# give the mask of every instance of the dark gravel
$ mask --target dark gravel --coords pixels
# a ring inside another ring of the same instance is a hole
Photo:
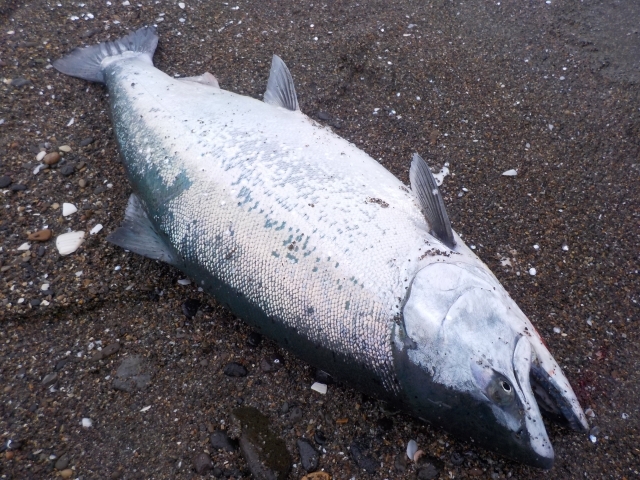
[[[634,478],[639,474],[640,343],[638,321],[640,182],[640,4],[634,0],[584,0],[515,2],[387,1],[317,3],[312,1],[246,2],[167,2],[86,0],[81,2],[0,3],[0,284],[0,475],[9,478],[50,478],[56,461],[66,453],[74,478],[193,478],[197,454],[209,455],[214,466],[207,474],[247,476],[248,466],[239,451],[210,451],[209,435],[219,429],[241,437],[231,412],[241,404],[260,409],[292,455],[297,451],[296,439],[325,433],[318,466],[340,480],[364,476],[349,449],[356,439],[367,438],[359,453],[376,461],[372,479],[415,477],[420,468],[409,462],[400,474],[393,465],[412,437],[426,454],[443,462],[440,477],[521,478]],[[381,429],[378,422],[393,413],[342,384],[331,385],[325,397],[310,390],[315,371],[265,339],[257,349],[245,343],[252,330],[192,285],[178,285],[183,275],[169,267],[126,252],[104,241],[122,219],[130,189],[118,156],[103,87],[60,75],[49,64],[72,48],[122,36],[132,29],[157,22],[161,42],[153,61],[169,75],[215,74],[223,88],[260,99],[265,87],[272,53],[282,56],[294,76],[301,109],[372,155],[406,183],[412,153],[417,150],[435,168],[451,163],[442,189],[453,226],[485,261],[536,326],[568,376],[597,431],[596,442],[552,425],[548,428],[556,453],[556,466],[547,473],[514,464],[399,413]],[[88,231],[99,222],[105,227],[71,255],[60,257],[54,238],[70,230]],[[39,150],[61,153],[60,163],[34,173]],[[23,252],[16,249],[46,225],[54,237]],[[247,377],[227,377],[222,370],[232,361],[247,367]],[[141,360],[128,376],[119,376],[119,367],[130,357]],[[95,352],[117,342],[119,350],[92,362]],[[60,215],[63,202],[73,203],[79,211],[67,218]],[[193,298],[201,303],[193,315],[182,306]],[[305,470],[296,463],[288,477],[301,478]],[[295,421],[279,407],[295,404]],[[500,175],[511,168],[518,171],[514,178]],[[81,427],[83,417],[93,420],[90,428]],[[63,166],[76,166],[67,178]],[[55,371],[55,381],[41,381]]]

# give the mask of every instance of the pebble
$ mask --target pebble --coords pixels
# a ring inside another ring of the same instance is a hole
[[[298,449],[301,463],[304,469],[309,472],[317,469],[318,465],[319,455],[315,448],[305,439],[297,439],[297,445]]]
[[[92,420],[89,418],[84,417],[86,418],[82,418],[81,424],[83,428],[91,428],[92,426]]]
[[[42,381],[43,386],[47,387],[53,384],[57,381],[57,375],[54,371],[54,373],[50,373],[45,376]]]
[[[63,145],[58,147],[59,150],[66,153],[71,152],[71,147],[67,145]]]
[[[412,439],[408,442],[406,449],[406,452],[407,456],[410,460],[414,460],[415,455],[418,450],[418,446],[416,441]]]
[[[103,225],[99,223],[98,223],[90,230],[90,234],[93,235],[97,234],[99,232],[103,229]]]
[[[103,359],[108,357],[116,353],[120,350],[120,342],[116,342],[108,345],[100,351],[96,351],[92,356],[91,361],[95,361]]]
[[[354,441],[350,447],[351,455],[356,465],[360,468],[371,474],[375,473],[378,467],[378,462],[374,460],[371,456],[367,454],[366,448],[363,446],[362,442]]]
[[[430,480],[434,479],[439,475],[439,471],[433,464],[429,463],[424,467],[418,470],[417,477],[418,480]]]
[[[464,462],[464,457],[458,452],[453,452],[451,455],[451,463],[455,466],[459,466],[463,464]]]
[[[55,464],[55,469],[58,470],[63,470],[67,468],[69,464],[70,460],[68,454],[64,454],[60,457],[59,457]]]
[[[12,184],[10,188],[11,191],[23,191],[27,189],[26,185],[22,184]]]
[[[192,298],[185,301],[181,306],[183,314],[189,319],[191,319],[196,316],[200,306],[200,300]]]
[[[32,82],[31,81],[22,77],[18,77],[11,80],[11,86],[14,87],[18,88],[28,84]]]
[[[262,360],[260,364],[260,367],[263,372],[271,372],[279,370],[284,364],[283,359],[279,356],[274,354],[267,358]]]
[[[57,164],[60,160],[61,159],[61,155],[57,152],[53,152],[46,154],[43,158],[43,162],[45,165],[49,165],[49,166]]]
[[[310,473],[303,477],[302,478],[301,480],[331,480],[331,475],[326,472],[320,471],[316,472]]]
[[[43,160],[43,159],[46,155],[47,154],[46,151],[41,151],[37,154],[36,159],[38,162]]]
[[[0,188],[4,189],[11,185],[12,181],[10,177],[5,175],[6,176],[0,176]]]
[[[517,174],[517,170],[513,169],[511,169],[502,173],[503,176],[516,176]]]
[[[80,147],[85,147],[89,145],[94,142],[94,138],[92,137],[87,137],[80,142]]]
[[[320,110],[317,114],[317,118],[323,121],[328,121],[331,119],[331,115],[325,112],[321,111]]]
[[[63,203],[62,208],[62,215],[65,217],[72,215],[72,214],[77,212],[77,207],[74,205],[70,203]]]
[[[75,171],[75,166],[72,164],[67,164],[62,166],[59,170],[60,174],[66,177],[72,175]]]
[[[228,436],[226,432],[221,430],[217,430],[211,434],[210,438],[210,442],[211,446],[217,450],[221,450],[229,452],[234,452],[237,447]]]
[[[315,382],[311,385],[311,390],[315,391],[323,395],[327,394],[327,385],[323,383]]]
[[[224,367],[223,373],[228,376],[233,377],[245,377],[248,373],[246,368],[240,364],[235,362],[231,362]]]
[[[81,188],[85,188],[87,185],[87,181],[84,179],[80,179],[78,182],[79,187]]]
[[[33,233],[29,234],[27,238],[28,240],[44,242],[50,240],[52,236],[52,231],[49,229],[44,229]]]
[[[537,270],[535,268],[531,268],[529,269],[529,273],[531,276],[535,276],[537,274]]]
[[[321,430],[316,430],[315,434],[314,435],[314,440],[318,445],[322,446],[326,444],[327,440],[326,436],[324,434]]]
[[[259,346],[262,340],[262,335],[257,332],[251,332],[247,338],[246,342],[249,347],[256,348]]]
[[[135,390],[144,390],[151,382],[151,374],[145,372],[145,366],[143,362],[143,357],[136,355],[125,358],[121,363],[116,372],[116,377],[113,381],[113,385],[114,389],[131,393]]]
[[[60,476],[64,479],[68,479],[72,477],[74,472],[72,469],[68,469],[68,468],[61,471],[60,472]]]
[[[65,256],[70,254],[76,251],[84,241],[85,231],[74,231],[60,235],[56,239],[56,247],[61,255]]]
[[[302,410],[299,406],[294,406],[289,409],[288,418],[290,423],[296,423],[302,420],[303,415]]]
[[[30,249],[30,244],[27,242],[23,243],[16,249],[19,251],[26,251]]]
[[[195,471],[200,475],[206,475],[213,467],[213,463],[209,455],[205,453],[201,453],[195,456],[194,456],[192,461]]]

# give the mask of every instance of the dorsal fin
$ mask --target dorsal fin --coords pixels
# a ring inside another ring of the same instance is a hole
[[[426,218],[431,228],[431,233],[444,244],[450,248],[455,248],[455,242],[452,231],[450,221],[446,212],[444,204],[434,177],[429,167],[423,158],[416,153],[414,153],[410,171],[410,181],[412,190],[419,200]]]
[[[283,107],[292,111],[299,110],[298,102],[292,77],[289,70],[281,58],[274,54],[266,91],[264,95],[264,102],[276,106]]]

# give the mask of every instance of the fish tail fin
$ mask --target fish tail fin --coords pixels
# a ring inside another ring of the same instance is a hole
[[[84,48],[77,48],[64,57],[53,62],[53,66],[62,73],[94,82],[105,83],[103,71],[103,60],[109,57],[121,56],[126,53],[131,54],[138,54],[140,58],[152,63],[152,57],[158,42],[158,38],[155,27],[144,27],[124,37]]]

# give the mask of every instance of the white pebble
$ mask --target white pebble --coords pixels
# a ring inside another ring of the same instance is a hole
[[[191,280],[189,279],[179,279],[177,283],[184,286],[189,285],[191,282]]]
[[[534,244],[533,246],[534,250],[539,250],[540,248],[541,247],[537,244]]]
[[[56,247],[61,255],[67,255],[75,252],[84,241],[85,231],[75,231],[59,235],[56,239]]]
[[[41,288],[42,291],[45,291],[49,289],[50,285],[49,283],[46,283],[42,285]]]
[[[37,154],[36,159],[37,161],[41,161],[44,157],[46,155],[46,151],[41,151]]]
[[[129,6],[130,4],[131,3],[127,0],[126,0],[122,2],[122,5],[125,6]]]
[[[178,4],[179,8],[184,9],[185,7],[185,3],[179,2]]]
[[[19,251],[26,251],[30,249],[30,244],[27,242],[26,242],[22,244],[16,249]]]
[[[327,392],[327,385],[322,383],[316,382],[314,382],[311,387],[311,389],[321,394],[325,395]]]
[[[561,333],[561,329],[558,327],[554,327],[553,329],[554,333]]]
[[[629,418],[629,415],[626,413],[622,413],[621,416],[621,418],[625,420]]]
[[[144,412],[145,412],[149,410],[152,407],[150,406],[146,406],[144,407],[139,411]]]
[[[64,146],[59,146],[58,149],[63,152],[67,153],[71,151],[71,147],[67,145],[62,145]]]
[[[65,218],[66,217],[76,212],[77,212],[77,208],[75,205],[68,203],[63,203],[62,214]]]
[[[589,438],[592,443],[596,443],[597,441],[597,440],[596,436],[592,435],[590,435]]]
[[[562,250],[564,251],[568,251],[569,250],[569,246],[567,244],[563,244],[562,246]]]
[[[529,273],[531,276],[535,276],[537,274],[537,270],[535,268],[531,268],[529,269]]]
[[[517,174],[517,170],[515,169],[511,169],[502,173],[503,176],[516,176]]]
[[[92,427],[92,420],[88,418],[83,418],[81,423],[83,428],[88,428]]]
[[[99,223],[98,223],[90,230],[90,234],[92,235],[96,234],[102,230],[103,229],[103,225]]]
[[[408,457],[411,461],[413,461],[415,455],[418,450],[418,446],[416,441],[412,439],[407,443],[406,453]]]
[[[69,121],[66,126],[69,127],[73,125],[75,120],[75,119],[73,116]],[[76,18],[77,20],[77,17]]]

